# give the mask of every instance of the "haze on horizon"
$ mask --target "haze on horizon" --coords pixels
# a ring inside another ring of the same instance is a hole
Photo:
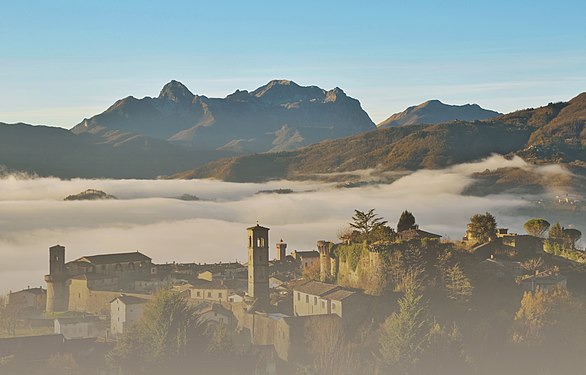
[[[34,178],[24,175],[9,175],[2,178],[3,193],[0,197],[0,209],[4,215],[0,240],[3,256],[0,266],[0,293],[44,284],[43,277],[47,270],[48,248],[56,244],[66,245],[68,261],[85,255],[119,252],[140,251],[152,257],[154,262],[209,262],[246,260],[244,229],[257,221],[270,228],[270,258],[274,257],[274,244],[281,238],[290,244],[288,251],[314,249],[317,240],[336,240],[338,230],[349,222],[354,209],[366,210],[373,207],[394,227],[403,209],[411,210],[423,229],[440,234],[447,238],[458,239],[463,235],[470,216],[488,211],[495,215],[500,226],[509,227],[512,232],[523,233],[523,224],[529,217],[517,211],[528,206],[535,197],[506,194],[479,197],[461,194],[473,181],[471,173],[502,167],[530,168],[536,173],[551,173],[551,167],[531,166],[519,158],[508,160],[500,156],[493,156],[482,161],[458,165],[442,170],[422,170],[403,177],[391,184],[375,185],[349,189],[335,189],[333,185],[314,182],[273,181],[260,184],[230,183],[212,180],[101,180]],[[67,196],[89,188],[95,188],[117,196],[121,200],[109,201],[62,201]],[[289,188],[296,194],[256,194],[259,190]],[[182,201],[174,198],[184,194],[195,194],[201,201]],[[584,222],[578,228],[584,230]]]
[[[375,123],[410,106],[433,98],[450,104],[474,103],[503,113],[569,99],[586,88],[586,36],[582,27],[586,4],[579,1],[567,1],[557,7],[545,1],[527,4],[504,1],[462,3],[457,1],[404,3],[379,1],[359,4],[343,1],[314,3],[305,0],[286,5],[266,1],[227,4],[178,1],[171,4],[135,1],[115,2],[110,0],[91,4],[62,0],[53,2],[31,1],[4,4],[0,19],[0,78],[3,84],[0,93],[0,121],[51,125],[70,128],[85,118],[101,112],[118,99],[131,95],[139,98],[156,95],[162,85],[172,79],[180,80],[195,93],[212,97],[223,97],[237,89],[251,90],[273,79],[290,79],[301,85],[316,85],[328,89],[338,86],[360,101]]]

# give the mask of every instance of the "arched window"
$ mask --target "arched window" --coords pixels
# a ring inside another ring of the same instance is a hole
[[[122,266],[119,262],[117,265],[116,263],[115,270],[115,271],[119,272],[122,271]]]
[[[128,265],[128,269],[132,271],[135,270],[135,266],[134,263],[130,262]]]

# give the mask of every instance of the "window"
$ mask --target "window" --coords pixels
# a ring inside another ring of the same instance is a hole
[[[300,301],[301,294],[299,293],[301,292],[297,292],[297,300]]]
[[[208,292],[207,297],[210,298],[212,297],[212,293],[210,292]]]
[[[325,309],[325,301],[322,301],[321,306],[322,304],[322,309]]]
[[[197,295],[196,293],[197,297],[201,297],[201,292],[199,291],[197,291]]]
[[[333,301],[332,303],[332,310],[335,310],[336,309],[336,305]]]
[[[314,305],[317,305],[317,297],[314,297]]]
[[[306,295],[306,303],[309,303],[309,295]]]
[[[222,294],[220,291],[218,294],[218,298],[222,298]]]

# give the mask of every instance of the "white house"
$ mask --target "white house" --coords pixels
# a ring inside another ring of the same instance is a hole
[[[136,323],[141,319],[144,305],[147,301],[146,299],[126,295],[122,295],[117,297],[110,302],[110,308],[111,312],[110,316],[111,320],[110,326],[112,335],[115,336],[122,334],[131,326]]]
[[[97,316],[84,316],[86,317],[60,318],[54,319],[54,334],[62,334],[67,339],[76,339],[100,337],[105,335],[105,325],[101,322]]]
[[[345,315],[354,315],[365,304],[360,299],[360,295],[353,291],[336,285],[324,283],[316,281],[309,281],[293,288],[293,304],[295,316],[305,316],[335,314],[341,317]]]

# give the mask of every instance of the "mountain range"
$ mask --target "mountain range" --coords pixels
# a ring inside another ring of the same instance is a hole
[[[565,165],[578,176],[586,176],[586,92],[567,102],[554,103],[535,109],[526,109],[483,121],[454,121],[447,123],[431,125],[417,125],[388,127],[342,139],[326,141],[294,151],[243,156],[215,161],[190,171],[177,174],[175,178],[215,178],[230,181],[261,181],[280,178],[293,179],[308,179],[323,174],[347,173],[367,169],[380,173],[391,171],[412,171],[420,169],[434,169],[481,159],[495,153],[512,156],[518,155],[531,162],[538,164],[556,163]],[[586,182],[581,178],[579,184]]]
[[[375,129],[375,125],[356,99],[349,97],[338,87],[328,91],[315,86],[304,87],[287,80],[274,80],[251,92],[238,90],[224,98],[210,98],[193,94],[190,90],[178,81],[172,81],[165,85],[157,98],[146,97],[141,99],[130,97],[119,100],[104,112],[83,121],[72,129],[73,134],[89,133],[99,135],[112,131],[141,134],[157,139],[203,151],[223,151],[246,153],[289,150],[328,139],[335,139]]]
[[[494,153],[520,156],[533,163],[563,163],[581,176],[586,168],[586,92],[567,102],[552,103],[536,109],[527,109],[504,115],[473,105],[453,106],[432,100],[393,115],[376,127],[357,100],[349,97],[339,87],[328,91],[315,86],[303,87],[291,81],[275,80],[251,92],[239,90],[221,99],[195,95],[180,82],[172,81],[164,86],[157,97],[137,99],[130,97],[119,100],[104,112],[82,121],[71,130],[51,127],[0,123],[0,164],[10,171],[23,171],[45,176],[99,178],[152,178],[160,176],[179,178],[217,178],[230,181],[261,181],[278,178],[304,179],[326,174],[370,169],[380,174],[389,171],[411,171],[424,168],[439,168],[480,159]],[[499,178],[490,175],[491,181]]]

